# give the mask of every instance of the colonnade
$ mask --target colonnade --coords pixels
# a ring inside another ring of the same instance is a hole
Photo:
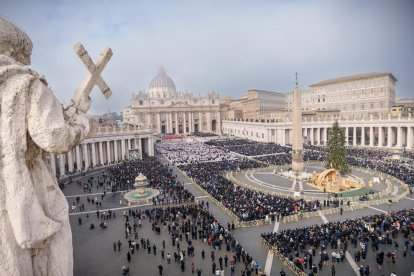
[[[400,148],[414,149],[414,119],[410,117],[404,118],[394,118],[370,120],[339,120],[339,126],[344,129],[346,142],[349,146],[375,147]],[[291,144],[292,130],[292,122],[259,122],[229,121],[225,120],[223,123],[223,134],[231,135],[256,141],[276,143],[283,145]],[[302,122],[302,134],[304,138],[304,142],[314,145],[325,145],[328,138],[329,132],[335,119],[321,121],[306,121]]]
[[[96,135],[90,139],[86,139],[84,142],[65,153],[57,155],[50,153],[49,160],[52,170],[54,174],[60,176],[77,172],[85,171],[91,168],[117,163],[123,160],[133,158],[142,158],[143,155],[154,156],[154,140],[153,136],[149,134],[143,135],[114,135],[103,137],[98,136],[105,136],[101,133]]]

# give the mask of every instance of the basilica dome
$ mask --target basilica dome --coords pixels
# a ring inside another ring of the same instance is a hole
[[[151,80],[149,88],[149,93],[150,97],[159,98],[171,97],[176,95],[176,89],[175,85],[173,81],[165,72],[164,68],[160,67],[158,74]]]

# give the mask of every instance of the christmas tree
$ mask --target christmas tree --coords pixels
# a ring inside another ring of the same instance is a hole
[[[339,122],[335,121],[329,134],[328,137],[326,153],[326,163],[325,167],[329,169],[332,168],[337,170],[341,173],[349,173],[350,169],[347,160],[347,151],[346,147],[345,134],[344,130],[340,128],[338,123]]]

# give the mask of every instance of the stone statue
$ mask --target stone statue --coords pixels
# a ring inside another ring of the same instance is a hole
[[[73,275],[73,254],[72,237],[68,215],[68,204],[56,181],[48,162],[49,152],[60,153],[66,152],[84,140],[97,122],[86,114],[91,102],[87,94],[64,108],[48,87],[44,78],[24,66],[30,64],[32,45],[30,38],[23,31],[4,19],[0,18],[0,211],[0,275],[22,276],[39,275]]]

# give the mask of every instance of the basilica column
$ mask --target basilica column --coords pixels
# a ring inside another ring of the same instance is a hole
[[[188,112],[189,122],[189,133],[192,133],[193,131],[193,116],[192,111],[190,111]]]
[[[67,153],[68,161],[68,167],[69,173],[73,173],[74,168],[73,159],[73,155],[72,150],[74,149],[70,149]]]
[[[220,135],[222,133],[221,118],[221,114],[219,110],[216,114],[216,133],[217,131]]]
[[[161,133],[161,123],[160,112],[157,112],[156,115],[157,122],[156,122],[158,134]]]
[[[88,149],[88,144],[86,143],[81,145],[83,146],[83,151],[85,163],[85,171],[87,171],[89,169],[90,165],[90,161]]]
[[[175,112],[175,134],[178,134],[179,133],[178,128],[178,112]]]
[[[56,157],[54,153],[50,153],[49,156],[49,162],[53,173],[56,177]]]
[[[387,147],[391,147],[390,148],[392,147],[393,139],[393,134],[392,127],[388,126],[387,135]]]
[[[345,127],[345,140],[347,147],[349,144],[349,127]]]
[[[169,128],[168,133],[172,133],[173,131],[173,125],[172,120],[173,122],[172,116],[172,112],[168,112],[168,119],[169,117],[168,128]]]
[[[96,143],[94,141],[92,144],[91,142],[92,148],[92,163],[95,168],[97,165],[96,147]]]
[[[103,151],[103,147],[102,143],[104,142],[100,141],[99,144],[99,154],[100,164],[102,165],[104,164],[103,155],[104,157]]]
[[[59,157],[59,172],[60,170],[59,175],[61,176],[65,175],[65,154],[60,154]]]
[[[111,157],[111,150],[110,145],[110,141],[109,139],[106,143],[107,151],[107,163],[110,164],[108,163],[112,162]]]
[[[203,118],[203,114],[200,110],[199,115],[199,127],[198,132],[203,132],[204,128],[203,127],[203,121],[202,116]]]
[[[75,153],[76,151],[76,157],[77,171],[82,171],[82,158],[80,152],[80,145],[76,146]]]
[[[211,126],[211,113],[212,112],[208,111],[206,113],[207,129],[207,132],[211,132],[212,131]]]

